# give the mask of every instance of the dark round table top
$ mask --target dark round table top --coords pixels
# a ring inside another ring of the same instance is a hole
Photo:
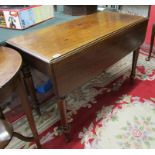
[[[0,47],[0,88],[2,88],[4,86],[16,75],[20,68],[22,63],[22,59],[19,53],[16,51],[10,48],[4,47]]]

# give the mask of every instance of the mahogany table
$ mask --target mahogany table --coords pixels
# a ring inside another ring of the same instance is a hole
[[[99,12],[94,14],[89,15],[67,22],[57,25],[47,27],[35,32],[34,32],[16,37],[7,41],[7,44],[21,53],[26,61],[31,65],[40,71],[48,75],[51,79],[53,83],[54,89],[55,94],[59,100],[58,105],[60,113],[61,118],[61,122],[64,130],[65,135],[68,136],[69,130],[66,115],[66,109],[65,105],[64,98],[67,94],[78,87],[79,87],[99,74],[108,67],[121,59],[128,54],[133,51],[133,59],[131,77],[134,78],[136,65],[138,56],[138,50],[140,46],[144,41],[145,35],[148,19],[143,17],[135,16],[113,12]]]

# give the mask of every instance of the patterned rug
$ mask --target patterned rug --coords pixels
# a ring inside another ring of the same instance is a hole
[[[65,142],[61,129],[58,127],[60,124],[56,101],[49,101],[41,105],[42,116],[38,117],[34,110],[34,116],[37,126],[43,148],[119,148],[155,148],[155,92],[154,94],[155,86],[155,60],[153,57],[150,62],[145,61],[145,54],[139,54],[138,64],[136,72],[136,78],[133,84],[129,78],[132,59],[132,55],[130,54],[109,68],[103,73],[91,81],[87,83],[67,96],[66,99],[68,114],[68,120],[72,126],[71,133],[72,141],[68,143]],[[27,121],[20,108],[16,107],[15,109],[7,112],[7,117],[13,124],[15,131],[22,133],[25,135],[31,135],[31,132],[27,123]],[[35,144],[21,141],[15,138],[14,138],[6,148],[36,148]]]

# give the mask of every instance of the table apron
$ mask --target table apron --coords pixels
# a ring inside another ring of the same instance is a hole
[[[146,29],[147,25],[147,21],[144,21],[119,33],[111,34],[113,35],[109,36],[102,40],[96,42],[91,45],[84,48],[79,49],[69,56],[67,56],[63,58],[58,61],[53,62],[53,73],[55,77],[55,83],[57,90],[59,96],[62,97],[69,93],[69,92],[82,85],[104,71],[106,68],[112,65],[134,50],[135,50],[143,43],[145,36]]]

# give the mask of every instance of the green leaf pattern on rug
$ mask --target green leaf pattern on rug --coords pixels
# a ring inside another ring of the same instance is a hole
[[[112,119],[112,121],[118,121],[118,117],[117,116],[113,116]]]
[[[102,118],[103,114],[106,109],[106,107],[105,107],[100,111],[96,114],[98,118],[96,124],[94,121],[94,130],[89,130],[83,135],[83,139],[85,142],[83,143],[85,148],[121,148],[119,149],[125,148],[129,149],[130,148],[154,148],[155,146],[155,122],[154,111],[151,110],[155,108],[155,103],[150,100],[136,96],[132,96],[125,94],[120,97],[121,108],[119,108],[119,106],[114,107],[114,106],[109,109],[110,111],[107,115]],[[90,134],[95,135],[88,138]],[[100,126],[96,125],[100,123]]]
[[[122,103],[127,103],[127,104],[131,103],[131,96],[126,94],[122,95],[121,97],[118,98],[120,99],[115,102],[119,104]]]
[[[155,73],[154,75],[155,70],[154,63],[153,65],[149,64],[147,64],[147,61],[146,63],[138,67],[144,68],[142,69],[145,71],[141,72],[138,68],[136,72],[136,77],[137,79],[145,81],[148,80],[150,81],[155,80]]]
[[[126,126],[125,126],[120,129],[126,132],[122,132],[122,136],[121,134],[117,135],[116,136],[117,139],[121,139],[121,142],[118,143],[123,147],[121,148],[126,148],[130,147],[128,145],[129,142],[133,144],[138,148],[142,148],[143,144],[146,145],[147,148],[150,148],[151,146],[150,140],[151,141],[155,141],[155,138],[150,136],[149,132],[155,132],[155,128],[151,126],[155,124],[152,122],[151,121],[151,117],[143,117],[139,118],[136,116],[134,116],[133,122],[129,122],[129,121],[126,122]]]

